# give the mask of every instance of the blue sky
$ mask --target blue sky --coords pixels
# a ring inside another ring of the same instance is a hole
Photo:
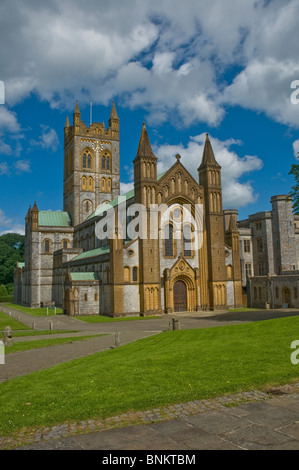
[[[271,195],[289,193],[294,178],[288,174],[299,147],[299,105],[291,101],[291,83],[299,78],[298,43],[299,0],[293,0],[223,0],[151,0],[110,0],[88,0],[84,3],[74,0],[40,2],[36,0],[2,0],[0,7],[0,79],[5,85],[5,103],[0,105],[0,234],[10,231],[24,232],[24,219],[29,206],[36,202],[40,209],[63,210],[63,130],[67,114],[71,120],[77,98],[79,102],[82,120],[88,125],[91,100],[93,104],[93,121],[108,124],[112,103],[115,99],[120,122],[120,153],[122,192],[132,186],[132,162],[135,157],[143,121],[145,121],[154,151],[159,160],[158,170],[162,172],[174,163],[176,152],[181,154],[181,161],[196,179],[202,155],[205,133],[209,132],[215,155],[222,168],[223,198],[224,208],[238,208],[240,220],[255,212],[269,210]]]

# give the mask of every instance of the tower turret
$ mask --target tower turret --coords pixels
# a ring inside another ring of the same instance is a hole
[[[140,139],[136,156],[133,162],[134,166],[135,201],[142,204],[148,208],[151,204],[155,204],[156,200],[157,167],[157,158],[153,153],[145,123],[143,123]]]
[[[206,134],[206,138],[201,165],[198,167],[199,177],[199,183],[203,186],[204,190],[205,209],[207,232],[208,268],[210,309],[217,309],[225,308],[227,303],[226,298],[226,283],[227,275],[226,271],[224,246],[225,242],[224,235],[224,222],[222,204],[221,167],[216,160],[208,134]]]

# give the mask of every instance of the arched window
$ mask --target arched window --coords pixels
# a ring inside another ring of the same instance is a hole
[[[191,257],[192,255],[191,245],[192,241],[192,229],[190,225],[188,224],[183,226],[183,253],[184,257]]]
[[[111,192],[111,179],[108,179],[107,184],[107,191],[110,192]]]
[[[85,169],[91,169],[92,167],[92,159],[91,152],[88,150],[87,150],[83,153],[82,158],[82,168]]]
[[[133,282],[137,282],[138,280],[138,269],[137,267],[133,267]]]
[[[173,241],[173,227],[171,224],[167,224],[164,228],[164,253],[165,257],[172,257],[174,256]]]
[[[50,253],[51,249],[51,240],[45,239],[44,242],[44,252],[46,253]]]
[[[89,210],[89,203],[87,200],[85,203],[85,212],[88,212]]]
[[[111,158],[108,152],[106,150],[102,155],[101,162],[102,160],[102,170],[109,171],[111,170]]]
[[[129,282],[130,280],[130,268],[128,267],[124,267],[124,282]]]
[[[101,191],[106,192],[106,180],[107,179],[103,178],[101,180]]]
[[[68,241],[69,240],[66,239],[62,240],[62,247],[63,249],[67,249],[68,247]]]
[[[93,179],[94,178],[90,177],[88,179],[88,190],[92,191],[94,188]]]
[[[82,178],[82,185],[81,183],[82,190],[86,190],[86,178],[84,175]]]

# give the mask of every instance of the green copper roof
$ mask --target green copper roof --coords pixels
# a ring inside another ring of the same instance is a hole
[[[104,246],[106,247],[102,247],[88,251],[86,251],[80,254],[76,257],[72,259],[72,261],[76,261],[82,259],[99,256],[102,255],[106,254],[110,252],[110,247],[108,246]]]
[[[67,212],[57,211],[39,211],[39,217],[38,222],[39,226],[65,227],[70,227],[71,223],[69,215]]]
[[[22,269],[24,266],[25,268],[25,262],[17,262],[18,267]]]
[[[91,281],[98,280],[98,274],[94,272],[78,272],[76,273],[70,273],[72,281]]]

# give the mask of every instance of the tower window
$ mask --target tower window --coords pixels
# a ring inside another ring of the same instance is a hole
[[[82,165],[83,169],[91,169],[92,164],[92,160],[90,152],[84,152],[83,156],[82,157]]]
[[[111,165],[110,156],[106,151],[102,156],[102,170],[105,170],[110,171],[111,169]]]

